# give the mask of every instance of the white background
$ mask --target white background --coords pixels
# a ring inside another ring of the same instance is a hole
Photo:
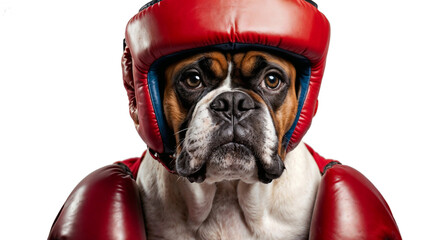
[[[0,239],[45,239],[56,215],[70,192],[81,179],[95,169],[118,160],[140,155],[145,147],[133,127],[127,108],[127,97],[122,85],[120,60],[126,23],[144,3],[140,1],[64,1],[44,0],[34,1],[0,0]],[[421,0],[393,1],[374,1],[370,0],[348,1],[318,0],[319,8],[331,21],[332,33],[328,62],[320,96],[319,111],[305,140],[324,157],[337,159],[361,171],[376,185],[388,202],[405,239],[421,239],[425,237],[427,167],[426,146],[427,123],[426,108],[427,98],[425,94],[427,85],[426,65],[427,49],[426,45],[427,3]]]

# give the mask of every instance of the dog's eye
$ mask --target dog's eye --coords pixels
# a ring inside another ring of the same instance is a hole
[[[202,78],[198,72],[190,72],[188,73],[187,73],[183,80],[187,87],[192,88],[197,88],[202,86]]]
[[[265,76],[264,81],[265,87],[271,89],[276,89],[280,86],[282,82],[281,78],[278,74],[274,73],[270,73]]]

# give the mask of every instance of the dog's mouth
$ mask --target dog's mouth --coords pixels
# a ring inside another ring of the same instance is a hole
[[[187,178],[190,182],[202,183],[205,180],[207,176],[217,178],[221,177],[230,180],[236,179],[243,175],[249,174],[251,170],[255,167],[255,158],[251,150],[246,146],[242,144],[234,142],[228,142],[213,149],[206,155],[206,159],[204,159],[200,165],[194,168],[185,168],[189,171],[180,171],[179,174]],[[181,159],[181,162],[190,161],[192,160]],[[186,157],[188,155],[184,154],[180,156]]]
[[[229,143],[224,143],[212,149],[206,156],[206,158],[201,160],[198,165],[194,165],[190,155],[188,151],[182,151],[179,155],[177,163],[177,171],[179,175],[185,177],[191,182],[201,183],[205,181],[210,183],[228,180],[241,180],[252,183],[258,180],[264,183],[269,183],[273,180],[281,176],[285,168],[282,160],[278,154],[268,160],[260,158],[253,146],[235,142],[227,142]]]

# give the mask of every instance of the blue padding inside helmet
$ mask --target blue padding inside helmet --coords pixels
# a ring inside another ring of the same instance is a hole
[[[167,133],[171,132],[165,120],[162,104],[162,96],[160,93],[159,80],[158,61],[151,66],[149,71],[147,75],[147,81],[149,89],[150,95],[157,122],[160,132],[164,148],[164,153],[172,153],[175,151],[174,147],[175,143],[175,139]]]
[[[298,108],[296,117],[293,124],[290,129],[285,135],[286,145],[285,149],[286,149],[289,143],[293,133],[295,129],[299,119],[308,91],[311,74],[311,66],[306,67],[300,70],[299,75],[297,81],[299,80],[300,82],[300,95],[298,101]]]
[[[297,65],[297,77],[296,81],[300,81],[300,94],[298,102],[298,109],[296,117],[293,124],[290,129],[285,135],[286,144],[286,148],[295,129],[307,95],[311,74],[311,65],[308,59],[302,56],[274,47],[256,44],[229,43],[225,44],[222,44],[179,52],[165,56],[157,60],[151,65],[147,75],[147,81],[151,99],[164,147],[164,152],[170,154],[175,152],[175,139],[172,131],[168,126],[165,119],[162,102],[163,96],[163,92],[160,92],[159,79],[161,79],[159,71],[161,64],[170,59],[187,54],[216,50],[221,51],[243,50],[247,49],[256,50],[256,49],[270,51],[277,53],[282,53],[288,57],[290,57],[292,62]]]

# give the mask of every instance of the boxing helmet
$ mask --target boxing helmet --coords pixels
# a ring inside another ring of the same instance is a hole
[[[173,134],[168,128],[164,116],[162,104],[162,81],[158,71],[160,65],[168,59],[183,54],[213,49],[226,50],[236,50],[248,48],[255,48],[268,51],[272,51],[292,59],[293,63],[297,63],[297,78],[300,88],[297,117],[291,128],[286,134],[285,139],[287,151],[291,151],[300,141],[310,126],[317,107],[317,99],[324,70],[329,43],[330,29],[329,23],[325,16],[318,10],[316,4],[308,0],[271,0],[267,1],[253,0],[154,0],[143,6],[140,10],[128,23],[126,28],[124,52],[122,59],[122,66],[124,83],[128,93],[130,108],[130,113],[136,124],[137,131],[147,145],[151,152],[158,156],[167,156],[173,154],[175,150],[175,144]]]

